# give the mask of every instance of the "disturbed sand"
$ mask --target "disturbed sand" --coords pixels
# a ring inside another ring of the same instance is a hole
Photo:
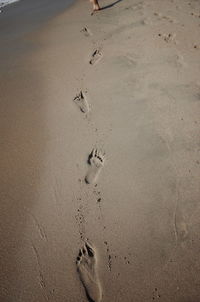
[[[105,9],[91,16],[91,3],[81,0],[40,29],[23,36],[24,49],[18,51],[17,59],[11,58],[6,66],[3,62],[0,81],[1,101],[1,158],[0,227],[1,241],[0,300],[4,302],[87,301],[87,295],[97,302],[136,302],[158,300],[165,302],[200,302],[200,262],[199,257],[200,243],[199,239],[200,227],[200,142],[199,138],[200,120],[200,2],[180,0],[124,0],[114,2],[106,0],[98,1]]]

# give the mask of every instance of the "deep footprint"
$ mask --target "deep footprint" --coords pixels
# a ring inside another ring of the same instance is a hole
[[[89,62],[92,66],[93,65],[100,61],[102,57],[102,51],[101,53],[100,49],[96,49],[93,53]]]
[[[102,299],[102,291],[101,286],[99,280],[97,269],[97,258],[95,249],[88,243],[88,242],[84,244],[83,248],[80,249],[79,254],[77,258],[76,265],[77,263],[77,270],[79,274],[80,279],[85,289],[87,298],[89,302],[100,302]]]
[[[96,149],[93,149],[93,150],[89,156],[88,159],[88,163],[90,166],[87,174],[85,178],[85,182],[88,184],[96,183],[97,180],[102,168],[103,168],[104,162],[104,157],[101,152]]]
[[[85,94],[81,91],[80,92],[74,99],[74,101],[82,112],[84,113],[88,113],[89,111],[89,105]]]

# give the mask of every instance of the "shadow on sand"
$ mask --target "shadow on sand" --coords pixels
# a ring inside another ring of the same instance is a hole
[[[111,4],[105,6],[100,9],[103,10],[110,8],[114,6],[120,2],[124,0],[118,0],[116,1]]]

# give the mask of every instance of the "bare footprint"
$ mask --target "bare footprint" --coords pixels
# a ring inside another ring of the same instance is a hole
[[[158,18],[156,19],[160,21],[165,20],[171,23],[178,23],[177,20],[174,19],[170,16],[162,15],[161,13],[157,12],[155,12],[154,15],[155,16]]]
[[[198,45],[199,44],[195,44],[194,47],[196,49],[200,49],[200,44]]]
[[[90,164],[90,166],[87,174],[85,178],[86,183],[90,184],[95,183],[96,183],[98,177],[104,164],[104,157],[101,152],[100,153],[97,149],[93,149],[93,150],[89,156],[88,160],[88,164]]]
[[[89,105],[85,94],[81,91],[80,92],[74,99],[74,102],[78,105],[79,109],[84,113],[88,113],[89,111]]]
[[[158,36],[162,37],[165,42],[169,43],[175,40],[176,36],[176,34],[174,33],[171,33],[167,34],[158,34]]]
[[[89,62],[92,66],[93,65],[100,61],[100,60],[102,57],[102,53],[100,49],[96,49],[93,53]]]
[[[83,27],[81,31],[86,37],[88,37],[92,35],[91,31],[86,27]]]
[[[97,261],[96,252],[94,248],[87,242],[82,246],[84,247],[80,249],[79,254],[77,258],[76,265],[77,263],[77,270],[79,274],[80,279],[85,289],[87,297],[89,302],[100,302],[102,299],[102,291],[97,271]]]

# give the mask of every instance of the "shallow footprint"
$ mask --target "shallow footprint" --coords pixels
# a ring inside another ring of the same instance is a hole
[[[88,37],[92,35],[91,31],[86,27],[83,27],[81,31],[86,37]]]
[[[101,53],[100,49],[96,49],[93,53],[89,62],[92,66],[93,65],[100,61],[100,60],[102,57],[102,51]]]
[[[93,149],[93,150],[89,156],[88,160],[88,164],[90,165],[88,172],[85,178],[86,183],[90,184],[95,183],[96,183],[98,177],[104,164],[104,157],[101,152],[96,149]]]
[[[175,40],[176,34],[174,33],[170,33],[168,34],[158,34],[158,36],[162,37],[165,42],[169,43]]]
[[[74,99],[74,101],[78,106],[83,113],[88,113],[89,111],[89,105],[85,94],[81,91],[80,92]]]
[[[101,286],[99,280],[97,269],[97,260],[96,253],[93,247],[87,242],[87,244],[86,242],[81,250],[80,248],[79,254],[77,258],[76,265],[77,263],[77,270],[79,274],[80,279],[85,289],[87,297],[89,302],[100,302],[102,299],[102,291]]]

